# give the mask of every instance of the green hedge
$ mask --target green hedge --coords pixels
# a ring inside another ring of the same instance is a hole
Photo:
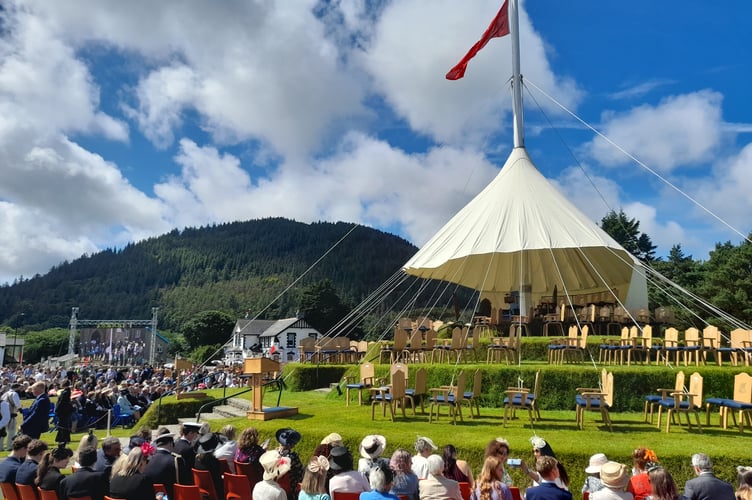
[[[216,399],[210,396],[204,399],[193,399],[189,398],[177,400],[175,396],[169,396],[162,398],[161,403],[157,401],[153,403],[139,421],[137,425],[147,425],[153,429],[165,424],[175,424],[179,422],[179,418],[194,416],[204,404],[214,401]],[[208,413],[211,413],[211,406],[204,410]]]
[[[541,369],[542,375],[539,403],[541,409],[556,410],[574,409],[574,398],[577,387],[597,387],[602,366],[596,367],[589,363],[557,365],[539,364],[525,362],[521,366],[478,363],[468,364],[409,364],[409,386],[413,386],[415,370],[420,366],[427,368],[427,387],[437,387],[455,381],[460,370],[466,370],[466,391],[472,391],[472,377],[475,369],[481,369],[483,373],[481,407],[501,407],[507,387],[516,386],[521,378],[525,387],[532,388],[536,371]],[[633,365],[629,366],[604,366],[608,370],[614,372],[614,411],[642,411],[644,404],[644,396],[653,393],[660,387],[673,387],[677,370],[684,370],[687,382],[691,373],[698,371],[703,377],[703,399],[710,397],[731,397],[733,393],[734,376],[745,368],[725,366],[676,367]],[[286,366],[285,375],[288,389],[294,391],[305,391],[328,386],[332,383],[341,383],[345,376],[359,376],[359,365],[320,365],[291,363]],[[389,365],[376,365],[375,376],[389,378]]]

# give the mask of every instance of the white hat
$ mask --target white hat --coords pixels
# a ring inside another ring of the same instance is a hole
[[[337,446],[343,446],[343,440],[340,434],[336,433],[331,433],[324,438],[323,438],[320,444],[326,444],[332,447]]]
[[[272,450],[265,453],[259,458],[259,462],[264,469],[263,479],[268,481],[277,479],[285,474],[289,471],[291,466],[289,458],[281,456],[278,451]]]
[[[601,466],[600,477],[601,481],[606,487],[617,490],[623,490],[629,481],[629,474],[626,465],[611,461],[609,461]]]
[[[387,442],[385,437],[381,435],[368,435],[362,439],[359,450],[362,457],[368,459],[376,459],[382,455],[386,447]]]
[[[416,451],[421,451],[419,450],[425,449],[425,445],[431,446],[432,450],[437,450],[438,448],[430,438],[422,436],[418,436],[416,440],[415,445]],[[421,440],[423,443],[425,444],[421,444]]]
[[[600,473],[602,465],[609,461],[604,453],[599,453],[590,457],[589,464],[584,471],[588,474],[596,474]]]

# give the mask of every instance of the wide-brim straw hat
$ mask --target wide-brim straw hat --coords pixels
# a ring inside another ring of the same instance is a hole
[[[259,462],[262,466],[264,470],[263,479],[268,481],[275,480],[289,472],[291,466],[289,458],[281,456],[278,451],[273,450],[265,453],[259,458]]]
[[[600,473],[600,480],[605,486],[616,490],[621,490],[625,488],[629,481],[629,472],[626,465],[613,461],[609,461],[601,466]]]
[[[584,471],[588,474],[596,474],[600,473],[602,465],[608,462],[606,455],[602,453],[598,453],[590,457],[589,464]]]
[[[360,443],[359,449],[361,456],[366,459],[376,459],[382,455],[386,447],[386,438],[381,435],[366,435]]]

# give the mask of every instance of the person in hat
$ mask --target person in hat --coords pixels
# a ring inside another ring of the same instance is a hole
[[[259,461],[263,468],[263,481],[260,481],[254,486],[252,494],[252,500],[287,500],[288,496],[287,492],[280,486],[279,480],[291,471],[291,463],[289,457],[282,456],[277,450],[266,451],[260,458]]]
[[[313,456],[314,457],[322,456],[328,459],[330,458],[331,449],[337,446],[343,446],[343,442],[341,436],[336,433],[331,433],[324,438],[318,446],[314,449]],[[326,491],[328,491],[329,485],[329,481],[336,473],[335,469],[329,468],[327,472],[327,475],[325,483]]]
[[[539,485],[531,487],[526,490],[526,500],[572,500],[573,496],[570,492],[559,487],[556,481],[560,477],[560,472],[557,466],[557,460],[551,456],[544,455],[536,458],[535,466],[539,481]],[[623,485],[626,486],[626,477]]]
[[[236,440],[236,430],[235,426],[229,424],[222,427],[219,432],[218,436],[220,440],[220,445],[214,452],[215,457],[220,460],[224,459],[226,461],[231,473],[235,473],[234,457],[238,449],[238,444]]]
[[[327,477],[327,473],[330,469],[329,462],[326,457],[320,455],[312,457],[307,466],[301,485],[298,500],[329,500],[330,498],[327,492],[327,487],[326,483]]]
[[[428,471],[427,458],[438,448],[431,439],[427,437],[418,436],[414,444],[416,455],[412,457],[412,470],[420,480],[428,478]]]
[[[159,483],[164,484],[169,497],[173,496],[174,484],[191,485],[193,481],[191,470],[187,466],[181,455],[173,453],[174,443],[174,436],[170,433],[163,433],[156,436],[155,440],[156,450],[148,463],[144,472],[155,483]]]
[[[327,445],[331,448],[338,446],[344,446],[342,438],[340,434],[336,433],[331,433],[324,437],[320,443],[321,444]]]
[[[201,424],[196,422],[187,422],[180,425],[180,438],[175,442],[173,451],[182,456],[189,469],[194,467],[196,454],[194,444],[197,440],[199,436],[199,432],[201,428]]]
[[[591,456],[589,460],[589,465],[584,469],[587,475],[581,491],[583,493],[588,492],[591,494],[603,488],[603,485],[600,479],[600,470],[602,465],[609,461],[605,454],[601,453],[596,454]]]
[[[356,493],[362,492],[370,490],[370,485],[363,475],[353,469],[353,458],[349,450],[345,447],[341,446],[331,448],[329,461],[330,469],[335,471],[329,482],[329,494],[333,497],[335,491],[343,492]]]
[[[628,469],[626,465],[613,461],[609,461],[601,466],[600,474],[600,478],[604,488],[590,495],[591,500],[634,500],[633,494],[625,490],[629,482],[630,478]]]
[[[289,500],[293,500],[299,484],[303,478],[304,468],[298,454],[293,449],[302,438],[299,432],[290,428],[281,428],[274,434],[280,445],[277,449],[278,453],[283,457],[289,458],[290,463],[290,467],[288,475],[289,481],[289,488],[286,481],[281,485],[285,488]]]
[[[221,464],[214,454],[220,443],[219,437],[215,434],[210,432],[199,438],[194,469],[209,471],[212,477],[217,497],[221,499],[225,497],[224,493],[224,489]]]
[[[381,435],[366,435],[360,443],[359,449],[361,457],[358,463],[358,469],[368,480],[370,470],[377,466],[389,467],[389,461],[381,456],[384,452],[386,447],[386,438]]]
[[[533,485],[536,486],[540,484],[542,480],[540,474],[537,470],[537,459],[543,456],[548,456],[556,459],[556,455],[548,442],[539,436],[533,436],[530,440],[533,450],[533,455],[535,459],[536,466],[535,470],[529,468],[523,460],[520,466],[521,470],[529,477],[533,480]],[[568,491],[569,479],[566,469],[562,463],[556,460],[556,465],[558,470],[558,474],[555,481],[558,487]]]

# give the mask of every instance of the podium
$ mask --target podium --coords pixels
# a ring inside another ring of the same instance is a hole
[[[277,418],[284,418],[298,414],[298,408],[278,406],[274,407],[263,407],[263,397],[265,382],[269,381],[269,374],[280,371],[280,363],[269,358],[263,357],[244,359],[244,374],[250,376],[252,391],[252,404],[251,409],[247,413],[248,418],[254,420],[269,420]]]

